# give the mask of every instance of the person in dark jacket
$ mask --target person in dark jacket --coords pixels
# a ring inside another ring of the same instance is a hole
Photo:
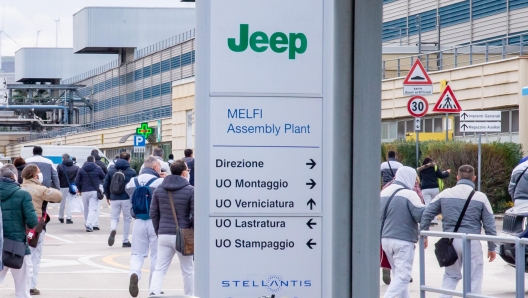
[[[98,206],[98,202],[97,191],[102,182],[105,177],[103,170],[95,164],[95,160],[93,156],[88,156],[87,161],[78,172],[75,180],[79,193],[81,193],[84,206],[84,211],[86,232],[93,232],[93,226]]]
[[[98,165],[103,171],[106,176],[108,173],[108,169],[105,163],[105,162],[102,161],[100,156],[99,155],[99,150],[95,149],[91,151],[91,155],[94,156],[96,165]],[[98,221],[102,204],[102,200],[99,200],[98,203],[97,212],[95,217],[93,226],[93,230],[100,230],[99,227],[99,221]],[[100,187],[102,188],[102,183]]]
[[[439,179],[444,179],[448,177],[451,171],[449,168],[445,171],[441,171],[439,167],[436,165],[432,159],[427,157],[422,163],[422,166],[417,169],[418,173],[421,183],[421,188],[426,208],[435,197],[439,194],[443,187],[443,182],[439,183]],[[438,224],[436,216],[430,224],[434,225]]]
[[[0,283],[2,283],[9,269],[13,275],[15,286],[15,293],[17,298],[30,298],[30,282],[31,260],[30,250],[27,244],[26,227],[32,228],[36,227],[38,220],[37,215],[34,209],[31,195],[26,191],[21,189],[17,181],[18,180],[16,168],[12,168],[7,165],[0,169],[0,193],[2,216],[3,234],[3,238],[25,243],[26,245],[23,266],[19,269],[12,269],[5,266],[0,273]]]
[[[16,168],[18,173],[18,183],[22,185],[23,181],[21,174],[23,170],[27,164],[25,160],[21,157],[18,157],[14,159],[13,164]]]
[[[194,163],[193,150],[191,149],[186,149],[184,152],[185,158],[184,156],[183,161],[185,161],[188,167],[189,173],[189,179],[188,179],[191,185],[194,186]]]
[[[66,206],[66,224],[73,224],[71,212],[71,205],[72,201],[75,197],[75,194],[71,194],[69,191],[70,184],[75,183],[75,179],[79,170],[79,167],[75,165],[71,159],[69,154],[62,154],[62,163],[57,166],[57,172],[59,177],[60,189],[64,199],[60,202],[59,215],[58,219],[60,223],[64,223],[64,211]]]
[[[193,256],[184,256],[179,252],[176,251],[176,226],[170,202],[169,191],[171,194],[177,216],[179,228],[188,228],[193,227],[194,213],[194,187],[190,185],[187,179],[189,175],[187,164],[183,160],[178,160],[171,164],[171,175],[167,176],[154,193],[150,211],[150,215],[155,231],[158,236],[158,243],[156,267],[153,275],[149,292],[156,295],[160,294],[164,279],[167,271],[175,254],[178,256],[183,277],[185,295],[194,296],[194,271]]]
[[[124,227],[122,247],[131,247],[131,244],[129,240],[130,225],[132,218],[130,213],[131,205],[130,198],[126,191],[119,194],[111,192],[111,182],[113,177],[118,171],[123,173],[125,179],[123,189],[124,191],[126,185],[132,178],[136,176],[136,171],[130,167],[130,154],[126,152],[122,152],[120,155],[120,159],[116,161],[115,166],[110,167],[110,169],[104,180],[103,188],[108,202],[111,207],[111,230],[107,245],[111,246],[114,245],[117,226],[119,222],[120,214],[123,214]]]

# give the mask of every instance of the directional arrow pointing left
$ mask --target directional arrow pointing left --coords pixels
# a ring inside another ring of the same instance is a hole
[[[318,224],[314,222],[313,223],[313,219],[311,219],[306,223],[309,228],[312,229],[314,228],[311,226],[316,225]]]
[[[313,239],[311,239],[305,244],[311,249],[313,249],[312,245],[313,246],[314,246],[318,243],[314,242],[312,242]]]
[[[311,186],[310,189],[313,189],[315,187],[316,183],[313,179],[310,179],[311,182],[307,182],[306,185]]]

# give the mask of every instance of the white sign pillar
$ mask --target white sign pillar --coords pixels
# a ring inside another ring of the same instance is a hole
[[[351,1],[339,0],[206,0],[197,2],[196,152],[200,157],[196,164],[195,189],[195,295],[201,297],[255,297],[275,295],[279,297],[338,297],[357,296],[379,296],[379,286],[371,281],[380,277],[377,262],[379,250],[379,200],[364,200],[379,196],[379,153],[371,148],[380,148],[380,101],[368,100],[380,95],[380,72],[381,43],[358,45],[361,55],[357,55],[358,74],[352,66],[353,11]],[[355,34],[365,37],[379,36],[381,20],[381,5],[362,0],[356,2],[356,13],[363,15]],[[362,287],[352,287],[352,264],[357,267],[357,281]],[[351,244],[352,226],[357,226],[357,245]],[[351,207],[354,194],[357,203],[353,212]],[[352,167],[357,167],[357,174],[352,178]],[[365,70],[370,58],[372,71]],[[353,99],[351,84],[357,85]],[[374,11],[379,12],[378,18],[369,16]],[[352,143],[352,135],[359,138],[357,143]]]

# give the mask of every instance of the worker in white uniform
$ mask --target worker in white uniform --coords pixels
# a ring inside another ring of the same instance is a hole
[[[389,186],[382,190],[380,194],[381,204],[381,220],[383,224],[383,229],[381,232],[381,240],[382,248],[386,254],[392,269],[392,280],[383,298],[392,298],[397,297],[410,298],[408,286],[411,280],[411,276],[415,251],[415,245],[418,241],[419,235],[418,223],[420,222],[425,206],[422,202],[417,193],[413,191],[417,175],[415,170],[409,167],[403,166],[396,172],[395,181]]]
[[[446,189],[439,194],[427,207],[423,214],[421,221],[421,230],[428,230],[431,222],[435,216],[442,213],[443,232],[453,232],[463,208],[471,193],[475,188],[475,172],[473,167],[469,165],[464,165],[459,168],[457,178],[457,185],[451,188]],[[463,217],[458,233],[477,234],[481,234],[481,227],[483,226],[486,235],[496,235],[496,228],[495,221],[491,205],[486,195],[476,190]],[[482,289],[483,269],[483,253],[480,240],[471,240],[471,293],[476,294],[480,294]],[[454,239],[453,245],[458,255],[458,260],[452,265],[445,268],[445,272],[443,277],[442,288],[450,290],[455,290],[458,283],[462,278],[461,272],[463,260],[461,239]],[[496,246],[493,242],[488,242],[488,251],[487,256],[490,263],[496,258],[496,254],[495,250]],[[450,295],[442,295],[439,297],[446,298],[453,297]]]

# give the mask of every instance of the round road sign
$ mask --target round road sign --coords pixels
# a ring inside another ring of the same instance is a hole
[[[414,96],[408,101],[407,108],[410,114],[414,117],[422,117],[427,113],[428,109],[428,103],[426,99],[424,97],[420,96]]]

